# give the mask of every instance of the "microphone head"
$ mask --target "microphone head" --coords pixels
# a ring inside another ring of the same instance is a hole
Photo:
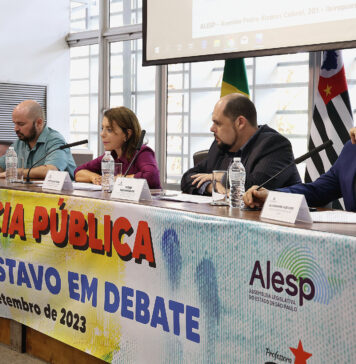
[[[329,139],[329,140],[324,143],[323,146],[325,143],[325,148],[326,148],[333,145],[333,141]]]
[[[295,159],[295,164],[299,164],[313,155],[329,147],[333,144],[332,140],[329,140],[308,152],[300,157]]]

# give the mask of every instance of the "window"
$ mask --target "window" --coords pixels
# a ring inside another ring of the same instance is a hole
[[[138,24],[142,23],[142,0],[110,0],[110,27],[119,27],[127,25]]]
[[[99,0],[71,0],[71,14],[70,18],[71,30],[72,34],[74,32],[90,30],[94,30],[99,28]]]
[[[98,149],[98,45],[88,45],[90,46],[72,47],[70,52],[71,60],[70,85],[70,138],[72,142],[84,139],[89,139],[88,148],[96,157]]]
[[[179,184],[182,175],[186,170],[192,166],[192,156],[197,151],[209,148],[213,140],[211,133],[209,130],[211,125],[211,114],[216,101],[219,97],[220,93],[221,80],[224,62],[222,61],[206,62],[180,64],[168,66],[168,80],[167,87],[168,91],[167,110],[167,183],[172,184]]]
[[[255,76],[253,86],[254,91],[253,96],[257,111],[259,123],[263,124],[265,123],[287,137],[291,142],[295,158],[307,152],[308,118],[308,108],[313,106],[308,104],[309,68],[309,56],[306,52],[298,54],[273,56],[256,58],[253,61],[253,67]],[[305,168],[305,163],[301,163],[298,167],[301,178],[304,178]]]
[[[95,157],[103,151],[99,135],[102,113],[106,108],[123,105],[129,107],[137,114],[142,127],[147,129],[147,142],[154,150],[155,144],[154,92],[155,86],[155,66],[144,70],[141,65],[142,54],[141,43],[137,40],[141,35],[141,27],[132,29],[132,25],[142,21],[142,1],[111,0],[109,4],[111,25],[115,27],[108,35],[105,23],[102,30],[99,26],[99,13],[104,2],[85,0],[81,1],[71,1],[71,28],[73,33],[66,37],[71,48],[71,87],[70,96],[71,114],[70,135],[72,141],[88,138],[89,142],[88,148],[92,151]],[[144,84],[149,72],[151,80],[149,90]],[[102,57],[107,48],[109,57]],[[102,85],[107,80],[108,90]],[[103,43],[98,42],[100,36]],[[101,57],[98,53],[101,48]],[[105,14],[100,14],[103,19]],[[116,38],[120,39],[119,43]]]
[[[110,44],[110,107],[114,107],[123,105],[134,111],[138,118],[142,129],[146,129],[146,137],[144,141],[153,149],[155,148],[155,67],[142,67],[142,54],[141,41],[136,40],[131,41],[115,42]]]

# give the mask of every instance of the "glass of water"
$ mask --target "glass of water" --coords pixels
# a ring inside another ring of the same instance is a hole
[[[16,181],[16,182],[21,183],[23,183],[24,167],[24,157],[20,156],[18,156],[17,170]]]
[[[212,173],[212,200],[211,205],[224,206],[225,206],[229,205],[228,201],[227,190],[227,171],[225,170],[214,170]]]

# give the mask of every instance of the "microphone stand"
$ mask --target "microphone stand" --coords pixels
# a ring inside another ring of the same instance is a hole
[[[298,164],[310,157],[316,153],[321,151],[321,150],[325,149],[333,144],[334,143],[330,140],[329,140],[324,143],[303,155],[297,158],[292,162],[289,164],[276,174],[271,177],[266,181],[259,186],[258,185],[257,191],[259,190],[265,185],[272,180],[277,177],[283,172],[287,169],[294,164]]]
[[[52,150],[43,157],[41,158],[32,165],[29,169],[24,183],[27,184],[32,184],[31,180],[30,182],[30,177],[29,177],[31,169],[44,159],[55,151],[60,149],[60,147],[58,147]]]
[[[146,133],[146,131],[144,130],[142,130],[140,138],[138,143],[135,149],[137,149],[136,150],[135,154],[130,163],[124,175],[123,174],[123,178],[124,176],[125,178],[128,173],[128,172],[133,164],[138,154],[138,153],[142,146],[144,137]]]
[[[74,146],[80,145],[88,143],[88,139],[68,144],[65,144],[61,146],[57,147],[49,152],[44,156],[34,163],[29,169],[24,183],[29,184],[31,184],[30,177],[29,175],[32,168],[47,157],[54,152],[58,150],[62,150],[73,147]]]

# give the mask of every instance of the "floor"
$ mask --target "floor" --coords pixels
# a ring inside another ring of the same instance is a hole
[[[27,354],[19,353],[11,349],[6,345],[0,343],[0,364],[45,364],[47,363],[39,359],[33,357]]]

